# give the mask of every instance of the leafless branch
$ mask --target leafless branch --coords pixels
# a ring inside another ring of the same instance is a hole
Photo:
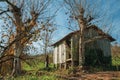
[[[19,9],[18,7],[13,4],[8,0],[1,0],[4,1],[10,5],[10,6],[16,10]]]
[[[18,57],[11,55],[7,55],[0,58],[0,64],[1,64],[7,61],[11,60],[15,58],[19,58]],[[22,58],[20,55],[19,59],[20,59],[26,63],[30,66],[31,66],[31,64],[25,60],[32,59],[34,58]]]
[[[5,48],[5,47],[0,45],[1,48]]]
[[[12,21],[15,25],[17,25],[15,21],[10,15],[6,13],[6,14]]]
[[[5,14],[3,13],[9,12],[9,8],[8,10],[0,12],[0,15]]]

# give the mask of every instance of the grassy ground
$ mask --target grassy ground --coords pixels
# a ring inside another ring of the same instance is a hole
[[[43,69],[44,68],[44,64],[40,62],[37,66],[36,64],[36,68],[35,66],[30,66],[25,63],[23,63],[24,67],[23,65],[23,70],[28,71],[23,75],[21,76],[8,79],[9,80],[61,80],[57,78],[53,75],[36,75],[36,73],[39,69]]]
[[[9,80],[63,80],[56,77],[53,75],[36,75],[37,71],[40,71],[41,70],[45,72],[47,70],[43,70],[45,69],[44,66],[45,68],[44,61],[42,60],[45,60],[40,58],[42,57],[31,60],[26,61],[31,64],[29,65],[24,62],[22,62],[22,70],[27,72],[23,75],[18,77],[10,78],[7,79]],[[49,64],[50,69],[53,69],[53,64],[51,64],[53,63]],[[49,73],[54,73],[51,71],[49,71]]]
[[[28,75],[23,75],[25,76],[20,76],[16,78],[7,79],[10,80],[61,80],[59,79],[54,76],[49,76],[45,75],[41,76],[32,75],[34,76]]]
[[[29,65],[24,62],[22,62],[22,69],[27,72],[23,75],[15,78],[9,78],[6,80],[64,80],[59,78],[58,78],[53,75],[36,75],[37,71],[41,71],[41,70],[45,72],[44,69],[44,63],[43,59],[44,61],[43,57],[42,55],[42,58],[36,58],[32,60],[28,60],[28,62],[31,64]],[[120,58],[113,58],[112,61],[112,65],[117,66],[119,66],[120,64]],[[62,71],[58,70],[58,71],[53,72],[55,71],[49,71],[50,74],[54,73],[55,75],[55,73],[58,74],[62,74],[59,72],[65,73],[65,72],[63,69]],[[54,67],[52,63],[48,66],[50,66],[50,68],[54,70]]]

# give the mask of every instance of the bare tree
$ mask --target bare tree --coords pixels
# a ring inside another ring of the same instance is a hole
[[[99,1],[85,0],[65,0],[66,6],[68,9],[71,15],[70,17],[75,20],[76,20],[79,26],[78,25],[80,34],[79,45],[79,65],[82,66],[84,65],[85,61],[85,44],[92,42],[98,39],[107,38],[107,36],[103,35],[105,34],[99,36],[95,36],[86,40],[85,37],[87,27],[88,28],[92,26],[93,25],[95,25],[95,21],[96,22],[100,21],[99,17],[100,18],[105,14],[99,14],[100,10],[97,9],[98,4],[96,3]]]
[[[15,24],[11,27],[14,27],[14,39],[7,45],[3,45],[5,46],[2,52],[1,51],[1,56],[7,55],[6,54],[6,50],[7,52],[9,48],[10,50],[10,47],[14,45],[14,54],[12,54],[16,57],[14,57],[14,61],[12,75],[15,74],[15,75],[19,75],[21,72],[21,63],[19,58],[20,56],[23,52],[23,50],[27,43],[28,43],[36,39],[38,34],[44,29],[44,27],[42,23],[43,18],[44,20],[44,22],[46,18],[47,21],[46,22],[48,22],[51,20],[47,20],[49,18],[47,18],[43,15],[47,15],[47,11],[50,4],[51,0],[35,0],[37,1],[31,0],[0,0],[0,2],[4,2],[3,4],[7,6],[5,8],[1,8],[0,12],[0,16],[5,16],[5,19],[8,19],[11,23]],[[7,21],[4,20],[5,24]],[[10,24],[9,24],[7,25],[12,25]]]
[[[43,47],[43,51],[45,55],[45,68],[48,68],[49,66],[49,57],[48,53],[50,52],[51,47],[50,46],[52,42],[53,34],[53,33],[55,30],[55,28],[53,22],[49,23],[45,26],[44,32],[43,32],[41,37],[42,43],[41,47],[42,46]]]

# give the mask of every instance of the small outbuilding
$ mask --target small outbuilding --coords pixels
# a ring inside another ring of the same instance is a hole
[[[94,65],[107,65],[111,63],[111,42],[116,40],[109,35],[105,33],[99,28],[95,26],[92,26],[87,28],[85,34],[85,38],[86,40],[97,36],[102,36],[102,35],[106,36],[106,37],[99,39],[97,39],[92,42],[85,44],[85,64],[84,64],[85,66]],[[78,31],[72,32],[70,33],[60,40],[53,44],[54,48],[53,58],[53,62],[57,68],[65,68],[65,69],[70,67],[71,65],[74,66],[79,66],[79,42],[80,34],[79,29]]]

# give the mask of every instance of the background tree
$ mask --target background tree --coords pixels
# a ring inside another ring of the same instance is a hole
[[[105,15],[104,14],[103,12],[102,14],[100,10],[97,10],[101,7],[98,8],[98,5],[101,4],[100,1],[86,0],[65,0],[66,6],[67,10],[68,8],[68,13],[70,14],[70,18],[74,19],[74,21],[75,19],[79,28],[80,33],[79,46],[79,65],[82,66],[84,65],[85,61],[85,44],[92,42],[98,39],[107,38],[107,36],[103,35],[105,34],[99,36],[95,36],[86,40],[85,38],[86,30],[87,28],[92,26],[93,25],[97,25],[97,27],[99,23],[99,26],[102,22],[101,21],[101,17]]]
[[[45,26],[44,32],[42,33],[42,37],[41,38],[42,42],[41,46],[43,47],[43,52],[45,55],[45,68],[48,68],[49,66],[49,58],[48,53],[49,53],[51,49],[51,45],[53,36],[53,32],[55,31],[55,27],[52,26],[55,24],[50,23],[49,24]]]

